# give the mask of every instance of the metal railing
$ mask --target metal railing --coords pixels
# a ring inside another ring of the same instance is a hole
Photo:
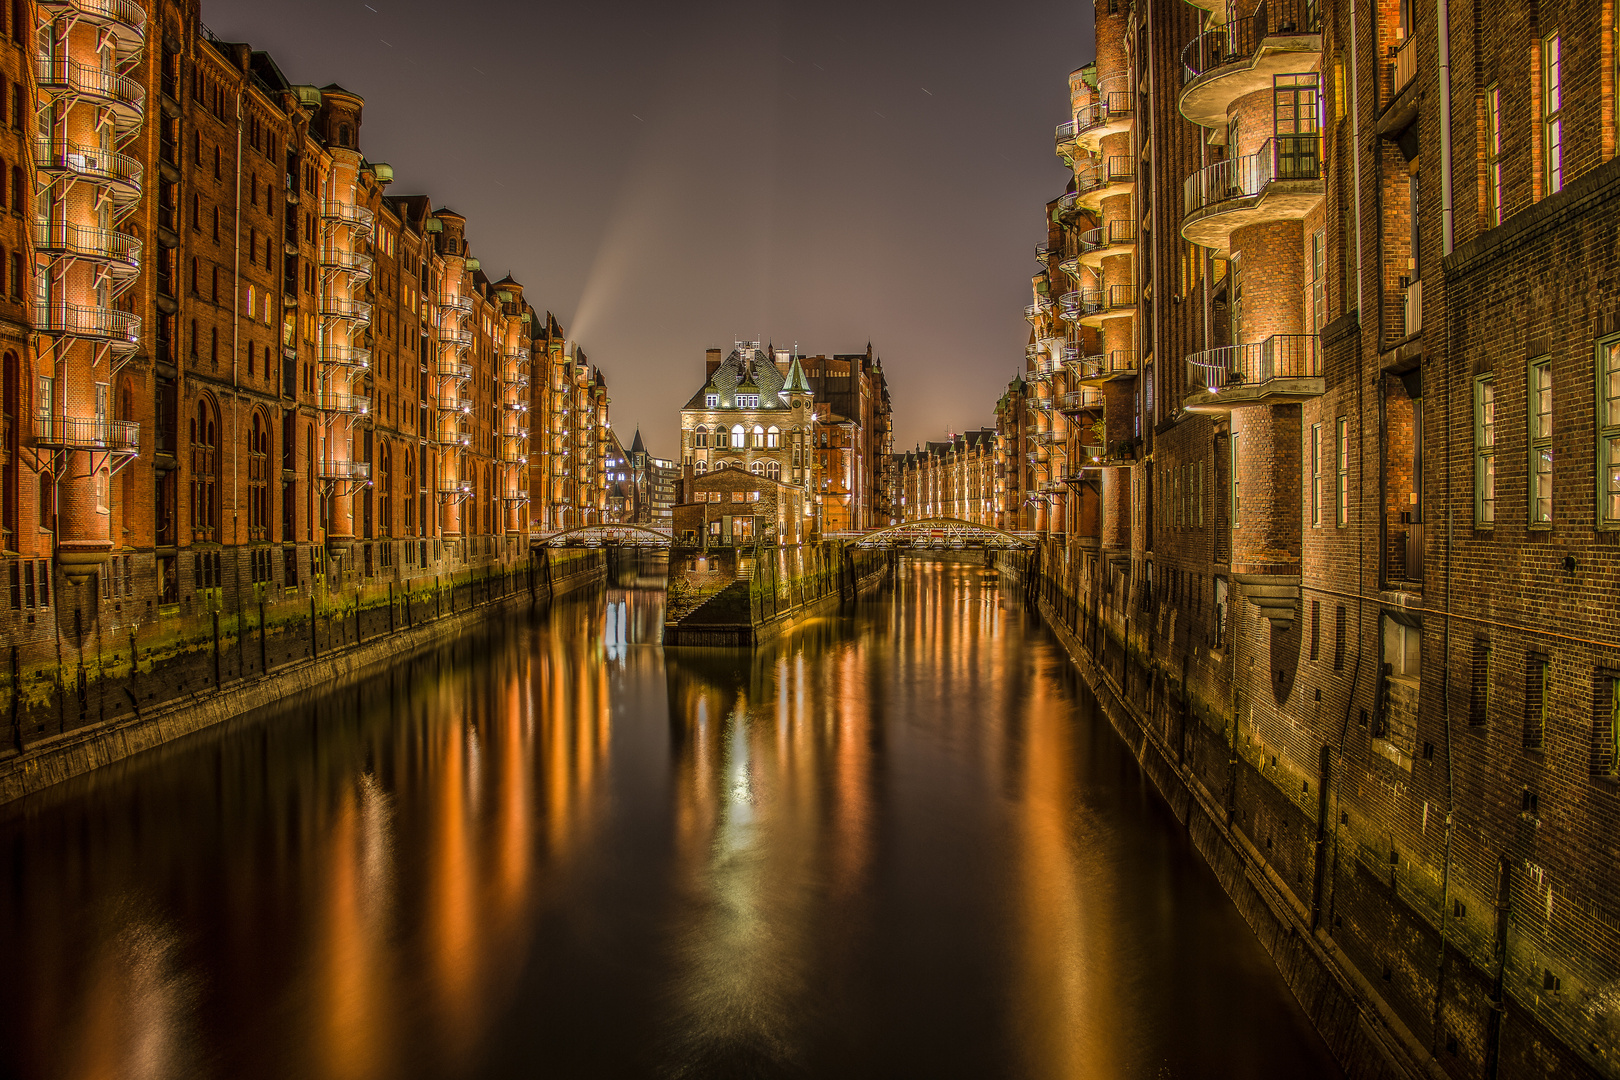
[[[1315,133],[1306,135],[1279,135],[1269,139],[1253,154],[1212,164],[1188,176],[1184,185],[1184,217],[1228,202],[1258,196],[1274,180],[1317,180],[1321,178],[1320,139]]]
[[[1051,312],[1053,308],[1053,301],[1049,298],[1045,298],[1025,307],[1025,319],[1033,319],[1041,315]]]
[[[40,0],[39,8],[46,11],[72,11],[82,16],[89,22],[100,24],[115,24],[132,33],[137,40],[144,40],[144,30],[147,17],[145,10],[132,0]]]
[[[369,349],[351,346],[328,344],[321,347],[319,359],[321,363],[363,369],[370,368],[371,353]]]
[[[1082,252],[1090,252],[1118,245],[1135,244],[1137,237],[1137,229],[1135,220],[1117,220],[1108,223],[1107,227],[1100,227],[1081,234],[1079,244]]]
[[[1103,405],[1103,395],[1097,387],[1085,387],[1080,389],[1068,391],[1062,397],[1061,410],[1067,412],[1074,412],[1100,409]]]
[[[369,480],[371,476],[371,463],[363,461],[322,461],[317,463],[317,474],[319,478],[339,480]]]
[[[1062,294],[1059,298],[1059,317],[1071,322],[1080,316],[1082,294],[1080,290],[1073,290]]]
[[[1394,50],[1394,59],[1391,65],[1392,79],[1390,94],[1391,100],[1415,77],[1417,52],[1413,44],[1416,36],[1409,33],[1406,37]]]
[[[462,380],[470,379],[472,374],[472,364],[447,359],[441,355],[436,362],[435,371],[437,376]]]
[[[62,56],[35,58],[36,79],[42,89],[69,92],[82,99],[113,107],[116,113],[122,106],[125,125],[139,120],[144,111],[145,90],[137,81],[113,71]]]
[[[462,315],[471,315],[474,308],[474,301],[470,296],[458,295],[443,299],[440,303],[441,310],[452,312]]]
[[[1134,352],[1129,349],[1116,349],[1104,354],[1089,355],[1080,359],[1077,365],[1080,378],[1091,378],[1130,374],[1136,370],[1136,360]]]
[[[462,348],[469,348],[473,345],[474,335],[473,330],[469,328],[462,328],[447,324],[437,327],[437,335],[440,343],[452,344]]]
[[[1313,334],[1278,334],[1256,343],[1222,347],[1193,354],[1187,357],[1189,387],[1205,387],[1211,394],[1236,386],[1260,384],[1279,378],[1320,377],[1319,338]]]
[[[1184,84],[1227,65],[1248,62],[1267,38],[1320,33],[1320,4],[1315,0],[1264,0],[1250,17],[1229,22],[1224,26],[1201,33],[1184,47],[1182,54]]]
[[[338,222],[362,230],[370,230],[374,223],[374,216],[371,210],[358,204],[329,201],[321,203],[321,217],[327,221]]]
[[[140,424],[134,422],[52,415],[47,413],[40,413],[35,415],[34,436],[36,445],[53,448],[105,450],[126,453],[138,453]]]
[[[133,348],[138,346],[141,319],[135,314],[115,309],[63,303],[54,303],[47,305],[34,305],[34,326],[39,332],[108,341]]]
[[[370,277],[372,268],[372,257],[368,254],[351,250],[329,250],[322,253],[320,261],[324,268],[335,269],[360,276]]]
[[[1053,250],[1048,243],[1040,243],[1035,246],[1035,257],[1038,262],[1044,265],[1053,253]]]
[[[96,259],[138,273],[142,248],[142,242],[134,236],[115,230],[63,222],[34,222],[33,235],[36,249],[49,255]]]
[[[1076,187],[1078,195],[1120,184],[1134,183],[1136,174],[1135,160],[1127,155],[1115,155],[1094,160],[1076,172]]]
[[[323,317],[347,319],[362,324],[369,324],[371,320],[372,305],[366,302],[329,295],[324,295],[321,301],[320,308]]]
[[[360,395],[339,393],[330,391],[322,391],[319,396],[318,408],[324,411],[355,414],[365,414],[369,412],[370,398]]]
[[[139,194],[143,173],[142,164],[133,156],[81,144],[36,138],[34,146],[36,167],[48,173],[69,174],[100,183],[107,183],[133,197]]]

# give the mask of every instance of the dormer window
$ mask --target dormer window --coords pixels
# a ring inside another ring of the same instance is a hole
[[[716,393],[706,394],[705,401],[706,408],[715,408],[719,407],[719,395]]]
[[[750,394],[740,394],[736,395],[736,408],[755,409],[759,408],[760,395],[756,393]]]

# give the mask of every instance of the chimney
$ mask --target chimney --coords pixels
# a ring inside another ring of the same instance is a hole
[[[717,348],[711,348],[706,351],[706,378],[713,375],[722,362],[722,351]]]

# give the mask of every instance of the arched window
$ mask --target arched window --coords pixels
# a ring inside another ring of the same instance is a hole
[[[0,374],[0,545],[9,550],[18,550],[19,452],[21,425],[21,370],[16,352],[6,352],[3,361],[3,370]]]
[[[757,460],[749,463],[749,472],[755,475],[762,475],[763,462]]]
[[[773,461],[769,461],[766,467],[766,474],[769,479],[779,481],[781,478],[781,466],[779,462]]]
[[[741,448],[745,446],[745,430],[740,424],[732,426],[731,433],[731,445],[735,448]]]
[[[717,427],[714,433],[714,441],[713,445],[717,448],[727,448],[729,444],[729,438],[727,430],[723,427]]]
[[[704,426],[700,425],[695,429],[693,446],[696,448],[706,448],[708,444],[708,429]]]
[[[762,426],[755,425],[751,433],[750,446],[754,448],[762,448],[765,444],[765,432]]]
[[[404,469],[403,503],[404,511],[404,527],[406,535],[415,535],[416,527],[416,499],[417,487],[414,451],[407,447],[405,452]]]
[[[766,447],[774,449],[780,447],[780,430],[774,425],[767,429],[766,436]]]
[[[698,476],[706,475],[708,469],[707,462],[700,460],[694,463],[694,474]]]
[[[717,471],[727,468],[730,463],[724,460],[715,462],[714,469]]]
[[[219,438],[217,414],[209,397],[198,398],[195,414],[190,422],[192,498],[191,509],[194,540],[218,541],[218,502]]]
[[[392,536],[393,484],[393,471],[391,445],[384,439],[378,448],[378,464],[380,480],[377,484],[378,506],[378,536],[383,537]]]
[[[350,129],[348,125],[344,124],[339,126],[338,139],[338,144],[345,147],[349,146],[350,136]]]
[[[268,506],[267,483],[269,467],[269,425],[260,410],[253,410],[248,435],[248,521],[250,541],[267,540]]]

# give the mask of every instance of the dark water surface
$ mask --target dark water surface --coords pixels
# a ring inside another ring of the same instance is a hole
[[[811,1077],[1221,1078],[1339,1076],[1272,965],[1076,680],[1055,644],[1006,587],[973,566],[905,562],[898,588],[758,654],[660,649],[661,592],[617,588],[515,620],[480,645],[449,650],[352,690],[200,737],[49,792],[0,819],[0,1075],[34,1078]]]

